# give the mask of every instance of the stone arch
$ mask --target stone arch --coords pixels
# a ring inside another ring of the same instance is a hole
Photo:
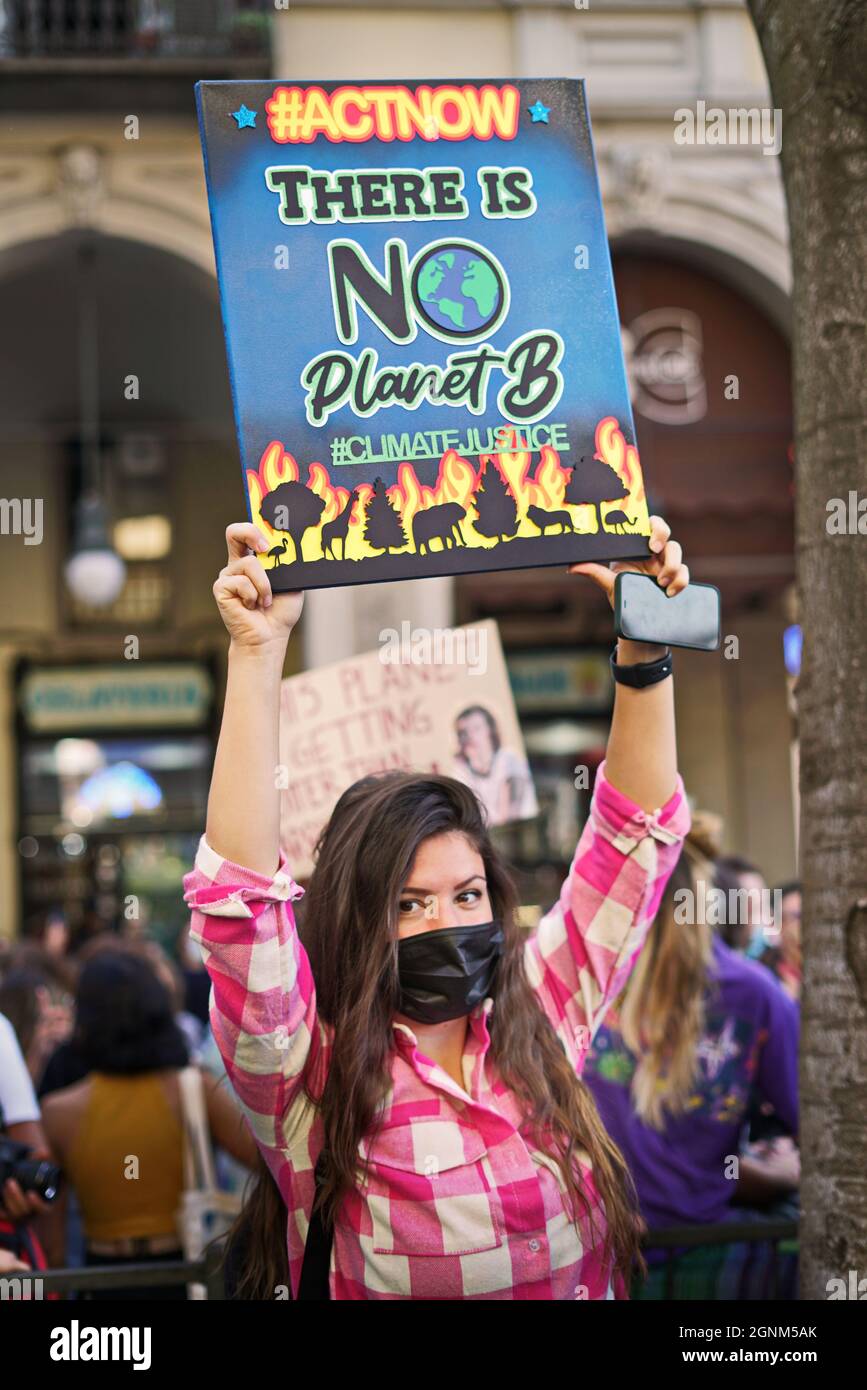
[[[96,242],[94,293],[99,327],[100,411],[105,421],[125,419],[127,429],[146,428],[150,421],[173,426],[194,421],[215,438],[232,439],[233,431],[216,281],[203,266],[168,247],[138,238],[114,236],[101,224]],[[79,385],[76,363],[77,301],[77,258],[81,229],[69,224],[50,235],[9,244],[0,253],[0,295],[5,321],[15,324],[15,346],[0,385],[0,411],[20,428],[26,419],[53,428],[60,420],[74,420],[78,409]],[[131,372],[142,378],[142,400],[123,400],[123,377]]]
[[[145,162],[128,160],[115,145],[72,143],[59,150],[42,146],[2,158],[0,167],[0,255],[24,242],[39,241],[88,225],[108,237],[137,242],[173,254],[216,279],[201,159],[196,146],[178,153],[176,141],[162,151],[158,150]]]
[[[791,274],[784,195],[779,170],[756,151],[735,151],[714,164],[711,179],[707,160],[693,150],[673,156],[667,144],[611,144],[612,134],[605,132],[599,156],[607,225],[612,244],[671,254],[717,275],[760,306],[789,337]]]

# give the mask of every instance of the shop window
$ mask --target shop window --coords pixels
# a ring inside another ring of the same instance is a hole
[[[204,822],[213,752],[213,670],[199,662],[164,661],[76,665],[20,665],[16,681],[19,740],[19,771],[17,844],[21,876],[21,902],[25,934],[37,934],[52,916],[63,917],[75,942],[105,928],[152,936],[170,946],[185,920],[182,875],[191,867]]]
[[[160,937],[179,925],[185,913],[180,880],[192,863],[205,812],[213,746],[206,735],[155,734],[149,737],[69,737],[24,743],[21,760],[21,836],[22,892],[25,924],[32,930],[48,911],[61,909],[75,937],[109,927],[144,932]]]

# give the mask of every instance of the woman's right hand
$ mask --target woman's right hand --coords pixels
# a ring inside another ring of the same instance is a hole
[[[257,555],[268,550],[268,544],[261,532],[251,523],[234,523],[227,528],[228,561],[215,583],[213,590],[221,616],[235,647],[260,648],[275,643],[285,643],[300,616],[304,597],[302,592],[290,592],[273,595],[268,576]]]

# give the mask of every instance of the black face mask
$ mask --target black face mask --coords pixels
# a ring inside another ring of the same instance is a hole
[[[401,990],[399,1012],[419,1022],[433,1024],[448,1021],[468,1014],[490,994],[504,942],[502,927],[498,920],[486,923],[431,930],[400,940],[398,944],[398,971]]]

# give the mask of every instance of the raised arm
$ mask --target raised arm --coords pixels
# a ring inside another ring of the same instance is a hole
[[[209,845],[221,856],[264,874],[274,874],[279,862],[279,796],[277,780],[280,686],[288,639],[300,615],[304,595],[296,593],[273,596],[267,574],[254,553],[268,548],[265,540],[254,525],[236,524],[227,528],[228,562],[214,585],[214,595],[230,637],[226,696],[209,797],[206,834]]]
[[[606,756],[607,777],[616,788],[647,811],[657,810],[672,796],[677,780],[677,766],[673,686],[673,676],[641,690],[616,684],[613,715]],[[653,515],[648,545],[651,553],[646,561],[619,562],[609,567],[591,563],[571,566],[571,572],[587,575],[601,586],[613,608],[615,578],[618,573],[629,570],[652,576],[671,598],[689,584],[689,570],[683,562],[681,544],[670,539],[670,528],[662,518]],[[623,666],[653,661],[662,656],[667,649],[619,639],[616,661]]]
[[[606,760],[598,775],[591,813],[557,904],[542,920],[527,945],[526,961],[529,978],[578,1070],[609,1005],[624,986],[657,910],[664,886],[675,865],[689,824],[688,805],[677,773],[672,676],[640,690],[618,684]],[[572,566],[573,572],[586,574],[603,588],[612,604],[615,574],[628,568],[654,576],[670,596],[687,585],[690,576],[666,523],[657,517],[651,518],[650,557],[645,562]],[[624,665],[656,660],[666,650],[620,640],[616,661]]]
[[[302,894],[282,863],[279,838],[278,741],[281,676],[288,637],[301,612],[301,594],[272,596],[269,580],[256,555],[266,544],[254,526],[240,523],[227,529],[229,559],[213,588],[230,640],[226,697],[209,798],[206,835],[202,839],[193,872],[185,880],[185,897],[192,911],[190,936],[201,945],[212,984],[211,1026],[231,1084],[245,1110],[254,1135],[266,1148],[285,1147],[288,1113],[306,1077],[318,1085],[326,1064],[325,1038],[316,1016],[315,990],[306,955],[297,934],[291,902]]]

